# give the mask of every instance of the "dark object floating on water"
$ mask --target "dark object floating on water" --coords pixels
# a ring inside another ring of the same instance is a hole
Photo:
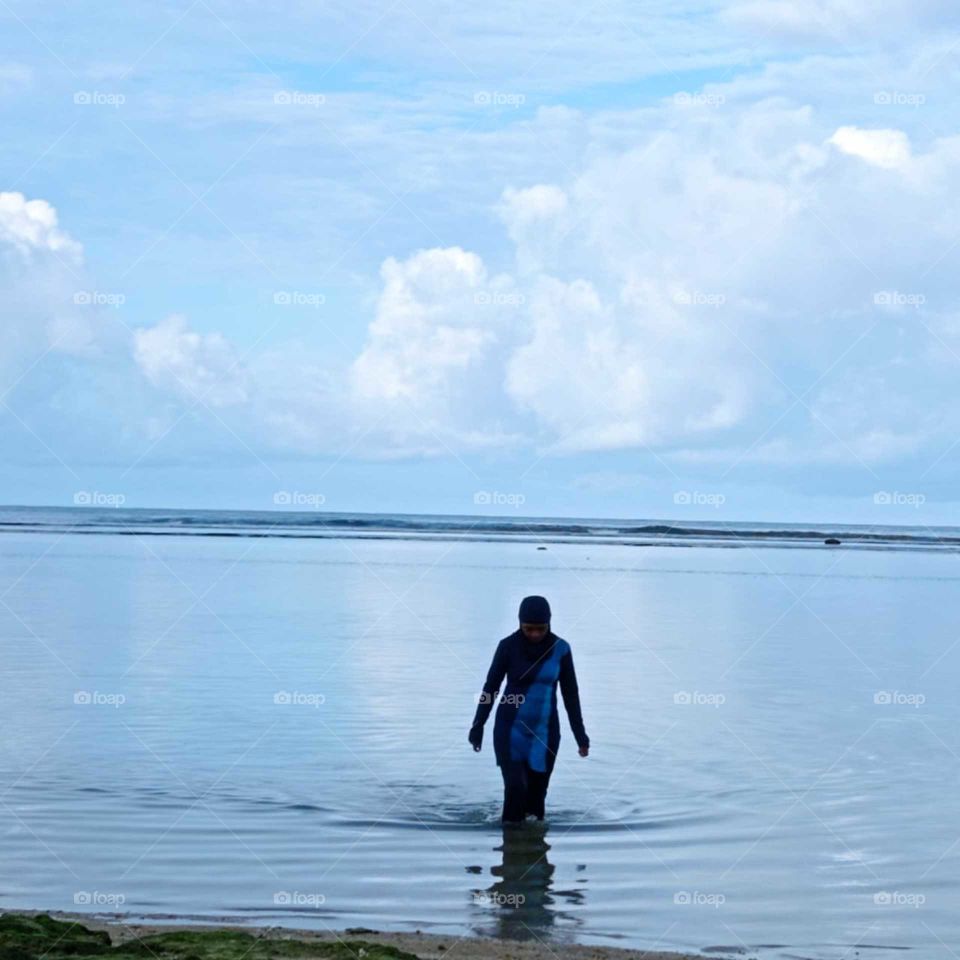
[[[540,550],[545,551],[547,548],[544,546],[538,546],[537,549]]]
[[[825,545],[837,545],[841,544],[841,540],[834,537],[830,537],[824,540]]]

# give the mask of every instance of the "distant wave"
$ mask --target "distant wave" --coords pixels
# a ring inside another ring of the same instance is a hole
[[[157,536],[320,538],[460,539],[538,542],[617,543],[627,545],[667,545],[744,546],[748,545],[823,546],[825,541],[836,540],[841,545],[883,549],[960,549],[960,528],[931,527],[843,525],[822,526],[798,524],[724,523],[713,521],[646,521],[613,519],[501,517],[265,511],[116,509],[81,507],[0,507],[0,532]]]

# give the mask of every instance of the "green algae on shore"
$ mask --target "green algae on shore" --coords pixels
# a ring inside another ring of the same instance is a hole
[[[0,960],[75,960],[80,957],[92,960],[242,960],[276,960],[280,958],[317,958],[321,960],[418,960],[416,955],[390,946],[359,940],[342,940],[323,942],[306,942],[295,939],[271,938],[230,930],[181,930],[136,937],[114,946],[107,931],[92,930],[78,922],[57,920],[46,914],[31,915],[3,914],[0,918]]]

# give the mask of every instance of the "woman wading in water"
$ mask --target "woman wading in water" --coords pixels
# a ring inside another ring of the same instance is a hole
[[[530,814],[543,821],[545,814],[545,797],[555,762],[560,739],[557,694],[559,684],[568,718],[582,758],[588,756],[590,743],[582,720],[578,687],[570,645],[550,629],[551,611],[546,598],[528,595],[521,603],[519,610],[520,628],[499,642],[490,667],[468,737],[475,751],[481,750],[484,726],[505,676],[507,683],[496,713],[493,738],[495,756],[504,780],[503,823],[520,823]]]

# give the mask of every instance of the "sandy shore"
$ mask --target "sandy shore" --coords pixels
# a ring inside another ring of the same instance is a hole
[[[401,950],[424,960],[541,960],[706,960],[700,955],[599,946],[562,944],[477,937],[460,937],[421,933],[401,933],[381,932],[364,928],[349,928],[337,931],[313,931],[267,926],[253,926],[229,924],[166,921],[154,924],[128,921],[122,914],[91,914],[45,911],[4,911],[3,916],[38,917],[45,914],[55,920],[79,922],[89,930],[106,932],[115,947],[143,937],[181,932],[214,933],[227,931],[246,934],[265,940],[293,940],[303,944],[362,943]]]

